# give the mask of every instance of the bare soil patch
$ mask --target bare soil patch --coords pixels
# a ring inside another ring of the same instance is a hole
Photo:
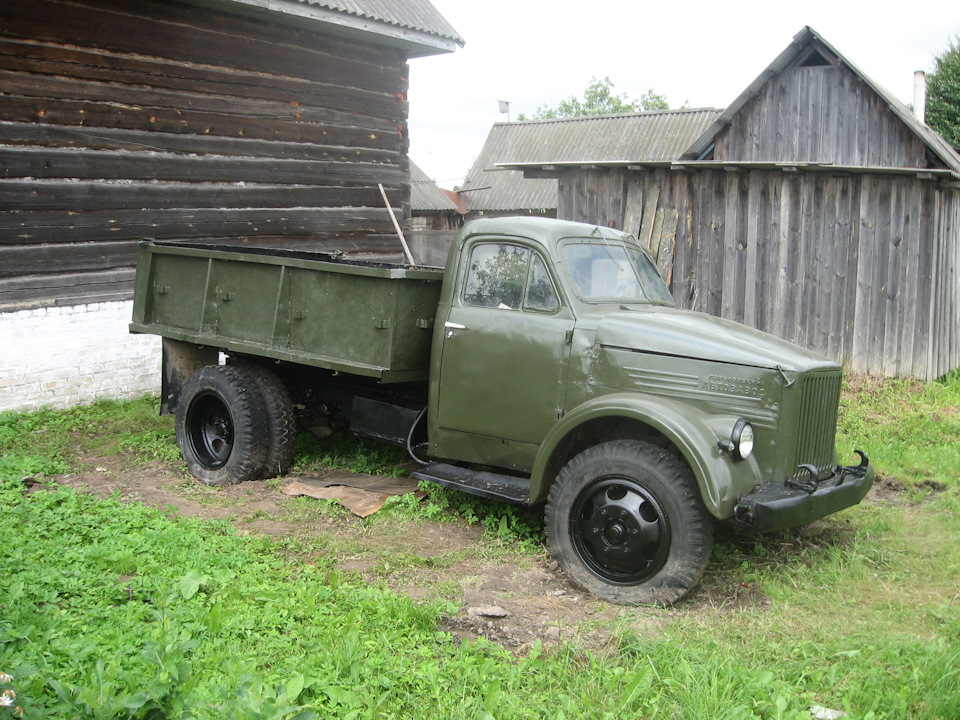
[[[132,466],[122,457],[80,456],[85,471],[56,478],[57,482],[96,494],[164,509],[171,515],[230,521],[240,534],[317,538],[334,553],[340,570],[369,582],[382,582],[414,599],[449,598],[459,605],[459,610],[444,620],[443,627],[459,639],[486,638],[521,652],[537,640],[545,644],[568,639],[597,650],[610,643],[614,628],[629,629],[638,634],[657,634],[662,624],[679,615],[768,609],[772,602],[757,588],[744,582],[736,560],[713,560],[701,585],[674,608],[626,608],[606,603],[572,585],[548,555],[514,554],[483,534],[483,527],[456,518],[437,522],[424,518],[406,522],[391,521],[378,514],[364,520],[313,498],[293,498],[280,491],[287,482],[312,479],[310,475],[291,475],[283,479],[212,488],[186,476],[175,466],[157,462]],[[798,556],[820,553],[828,546],[848,541],[842,530],[828,519],[781,537],[754,536],[718,528],[718,541],[736,555],[739,543],[755,564],[757,542],[765,547],[763,563],[795,562]],[[868,501],[892,502],[904,492],[894,479],[880,482]]]
[[[371,582],[386,582],[391,588],[417,599],[445,597],[460,603],[460,611],[444,620],[443,627],[459,639],[483,637],[513,649],[523,649],[538,639],[544,643],[573,638],[598,648],[608,642],[612,623],[621,616],[631,623],[630,610],[604,603],[572,586],[546,554],[539,557],[513,556],[483,537],[483,528],[458,519],[439,523],[424,518],[398,525],[378,521],[377,515],[364,520],[338,508],[316,513],[302,512],[303,504],[326,503],[307,497],[298,501],[280,491],[287,482],[311,478],[292,474],[278,481],[254,481],[214,489],[183,475],[177,468],[158,462],[130,467],[119,457],[80,456],[85,471],[56,478],[57,482],[107,498],[111,497],[168,510],[170,515],[230,521],[240,534],[328,538],[338,549],[338,569]]]

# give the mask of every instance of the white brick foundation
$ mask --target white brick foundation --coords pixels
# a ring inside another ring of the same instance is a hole
[[[60,408],[92,402],[98,399],[121,399],[138,397],[146,393],[159,394],[161,377],[161,345],[159,337],[150,335],[131,335],[128,331],[133,302],[108,302],[68,307],[56,307],[0,313],[0,410],[29,410],[44,406]]]

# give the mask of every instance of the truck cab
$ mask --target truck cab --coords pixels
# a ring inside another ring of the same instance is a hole
[[[474,221],[464,229],[451,249],[437,313],[432,352],[428,433],[430,455],[503,468],[503,499],[510,499],[513,474],[523,479],[524,503],[546,503],[548,537],[555,552],[578,584],[623,601],[672,602],[678,589],[696,582],[709,553],[712,521],[728,521],[760,531],[801,525],[858,502],[872,485],[873,471],[864,455],[855,467],[840,466],[834,443],[842,370],[837,363],[772,336],[726,320],[677,309],[651,258],[631,236],[611,229],[566,222],[511,218]],[[697,536],[686,556],[670,571],[671,546],[678,535]],[[584,471],[582,465],[600,466],[605,455],[618,460],[601,471]],[[420,476],[445,483],[441,468],[421,471]],[[633,567],[665,552],[663,558],[651,560],[641,582]],[[663,476],[656,492],[651,486],[654,466]],[[661,495],[676,495],[682,502],[673,507]],[[446,483],[462,487],[464,478],[452,477]],[[495,479],[486,472],[486,491],[490,492]],[[624,573],[616,561],[626,555]]]

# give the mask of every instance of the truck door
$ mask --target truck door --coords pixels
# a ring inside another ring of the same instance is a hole
[[[574,319],[569,307],[564,305],[547,263],[538,249],[496,238],[477,241],[461,255],[469,264],[459,268],[460,285],[445,323],[440,387],[438,397],[438,423],[442,428],[538,445],[561,414]]]

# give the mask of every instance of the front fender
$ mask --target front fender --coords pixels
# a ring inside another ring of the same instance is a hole
[[[553,459],[563,453],[565,445],[578,428],[598,419],[621,418],[640,422],[658,431],[674,445],[693,471],[705,505],[712,515],[720,519],[732,516],[737,497],[752,490],[761,482],[760,471],[753,457],[738,462],[718,449],[718,441],[726,438],[716,428],[732,429],[737,417],[705,414],[693,407],[666,398],[645,396],[635,393],[615,393],[591,399],[565,415],[549,432],[540,447],[531,474],[531,502],[544,499],[554,478],[547,470],[555,465]]]

